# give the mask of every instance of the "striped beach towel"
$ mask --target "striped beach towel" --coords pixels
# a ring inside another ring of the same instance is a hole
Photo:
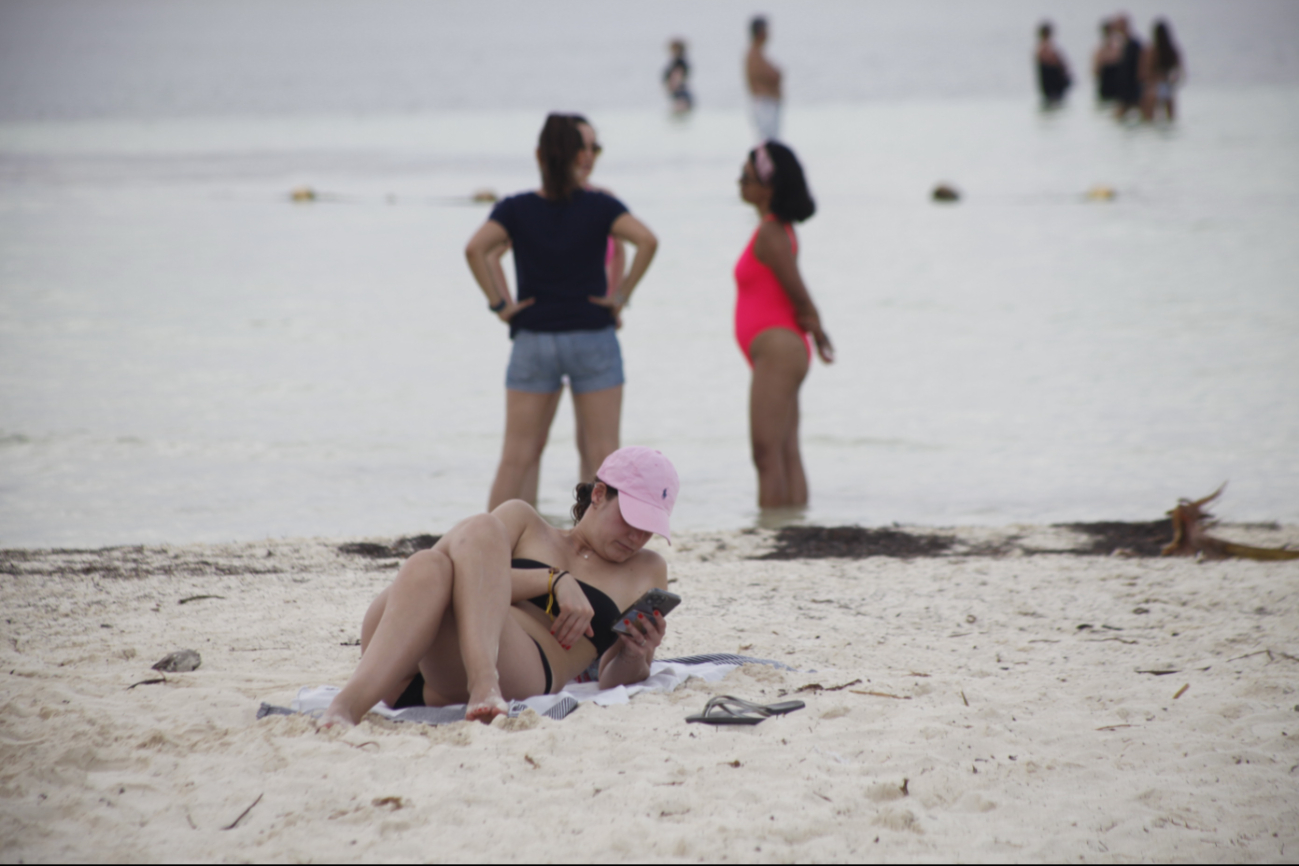
[[[590,678],[591,670],[567,684],[558,694],[535,696],[522,701],[512,701],[509,714],[513,718],[528,709],[555,720],[563,719],[587,701],[603,706],[627,703],[634,695],[648,691],[671,691],[693,676],[710,682],[720,680],[739,665],[758,664],[790,670],[788,666],[775,661],[730,654],[707,654],[656,661],[652,664],[650,677],[640,683],[603,690]],[[317,716],[326,709],[340,690],[337,686],[302,687],[289,708],[262,703],[257,713],[257,719],[272,715],[307,714]],[[381,702],[370,711],[395,721],[437,725],[464,720],[465,704],[442,707],[410,707],[394,711]]]

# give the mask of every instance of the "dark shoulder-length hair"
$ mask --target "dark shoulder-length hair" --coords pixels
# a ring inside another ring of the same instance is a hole
[[[1156,23],[1154,30],[1154,44],[1157,67],[1165,73],[1180,65],[1180,55],[1172,40],[1169,26],[1165,21],[1161,20]]]
[[[618,491],[597,477],[593,483],[579,483],[575,488],[575,503],[571,511],[571,515],[576,526],[592,503],[592,495],[596,484],[604,484],[609,498],[618,496]]]
[[[769,141],[763,144],[771,158],[773,170],[769,183],[773,191],[770,206],[771,212],[782,222],[802,222],[815,214],[816,206],[807,184],[801,164],[791,149],[779,142]],[[749,155],[749,162],[757,169],[755,148]]]
[[[583,146],[582,136],[578,128],[579,116],[568,114],[551,113],[547,118],[539,137],[538,148],[543,190],[548,198],[566,202],[579,187],[574,170],[576,159]]]

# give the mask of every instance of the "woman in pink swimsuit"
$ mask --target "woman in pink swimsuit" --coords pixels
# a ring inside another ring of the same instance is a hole
[[[822,328],[819,315],[797,268],[797,241],[792,224],[813,216],[815,207],[798,160],[789,148],[770,140],[749,153],[739,182],[741,199],[755,207],[761,222],[734,269],[737,286],[736,338],[753,371],[750,395],[750,427],[753,459],[758,473],[758,498],[761,509],[806,505],[808,492],[798,441],[799,410],[798,392],[811,364],[812,343],[825,364],[833,361],[833,346]]]

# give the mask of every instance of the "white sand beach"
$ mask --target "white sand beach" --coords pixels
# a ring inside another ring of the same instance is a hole
[[[583,706],[561,722],[531,715],[494,724],[400,725],[371,717],[351,731],[320,731],[306,716],[254,718],[261,701],[287,706],[300,686],[344,683],[358,655],[354,642],[365,605],[393,575],[397,561],[340,554],[336,539],[75,552],[7,551],[0,556],[4,673],[0,693],[0,856],[5,862],[128,861],[754,860],[1097,861],[1147,860],[1292,861],[1299,857],[1299,562],[1222,562],[1031,552],[1085,547],[1085,539],[1058,528],[949,529],[959,542],[946,555],[908,559],[753,560],[773,543],[767,532],[684,534],[668,549],[673,589],[683,596],[660,657],[726,651],[781,661],[797,671],[747,665],[716,684],[692,681],[672,693],[641,694],[622,707]],[[717,692],[765,702],[795,691],[806,709],[750,728],[710,728],[683,721]],[[202,667],[147,686],[152,662],[181,647],[201,652]],[[1299,542],[1299,527],[1224,527],[1223,537],[1267,546]]]

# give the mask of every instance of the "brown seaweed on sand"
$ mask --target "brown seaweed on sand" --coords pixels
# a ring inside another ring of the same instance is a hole
[[[1217,524],[1203,507],[1218,497],[1226,487],[1225,483],[1213,493],[1196,501],[1180,499],[1178,505],[1168,513],[1172,520],[1174,536],[1172,541],[1162,549],[1161,556],[1202,556],[1207,559],[1221,559],[1236,557],[1265,561],[1299,559],[1299,551],[1282,548],[1261,548],[1231,542],[1213,537],[1207,531]]]

